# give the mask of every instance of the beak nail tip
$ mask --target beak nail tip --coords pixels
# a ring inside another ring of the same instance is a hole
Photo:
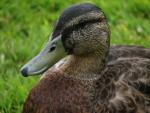
[[[21,68],[21,72],[24,77],[27,77],[28,75],[28,68],[27,67],[22,69]]]

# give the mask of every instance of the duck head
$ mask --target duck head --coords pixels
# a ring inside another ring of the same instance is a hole
[[[52,66],[61,59],[67,55],[83,56],[88,55],[104,54],[106,55],[108,54],[109,46],[109,37],[110,33],[106,17],[102,10],[96,6],[92,4],[88,3],[85,3],[81,4],[75,5],[65,10],[60,17],[55,27],[51,37],[46,46],[38,55],[26,64],[21,68],[21,72],[23,76],[36,75],[40,74],[44,72],[49,68]]]

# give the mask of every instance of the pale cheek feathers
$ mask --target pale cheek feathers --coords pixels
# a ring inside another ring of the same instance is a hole
[[[74,53],[79,54],[84,53],[88,53],[93,52],[99,48],[102,48],[107,47],[108,49],[109,45],[109,33],[108,31],[104,31],[103,28],[104,26],[105,28],[106,24],[101,25],[100,23],[94,23],[96,24],[86,25],[83,29],[77,30],[72,32],[72,34],[70,34],[70,39],[67,39],[72,42],[73,42],[73,49]]]

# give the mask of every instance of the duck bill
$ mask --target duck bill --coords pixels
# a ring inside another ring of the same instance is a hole
[[[46,46],[37,56],[32,59],[26,64],[21,68],[21,71],[22,75],[26,77],[26,76],[35,75],[41,74],[46,71],[46,70],[52,66],[62,58],[66,56],[67,54],[67,53],[64,48],[61,40],[61,35],[58,35],[60,36],[54,38],[53,40],[48,42]]]

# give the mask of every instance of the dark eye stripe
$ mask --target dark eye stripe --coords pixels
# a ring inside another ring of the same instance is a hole
[[[69,33],[74,30],[81,28],[83,28],[85,25],[90,24],[96,23],[98,22],[102,22],[102,21],[107,19],[102,19],[98,18],[100,19],[89,20],[85,21],[84,20],[79,22],[79,23],[72,26],[70,26],[64,29],[63,32],[64,34],[65,32]]]

